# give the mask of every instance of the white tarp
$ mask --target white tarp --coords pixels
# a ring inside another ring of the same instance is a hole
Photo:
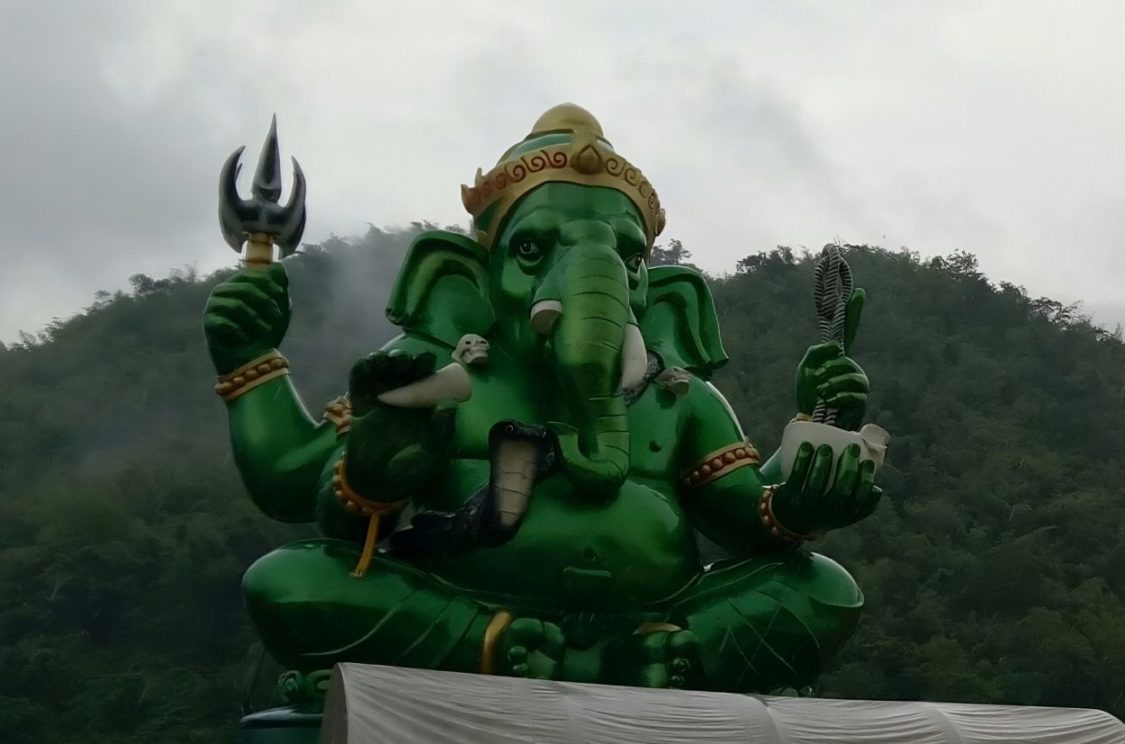
[[[326,703],[321,744],[423,744],[453,742],[461,744],[617,744],[827,744],[1125,744],[1125,725],[1109,714],[1098,710],[991,705],[783,698],[577,684],[352,664],[337,665]]]

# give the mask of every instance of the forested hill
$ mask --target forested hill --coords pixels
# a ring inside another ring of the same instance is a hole
[[[1125,345],[1069,308],[1029,297],[1018,287],[987,283],[967,254],[932,260],[866,247],[850,247],[847,257],[869,300],[854,355],[874,382],[869,417],[893,433],[889,463],[880,478],[888,496],[875,516],[816,545],[854,572],[870,601],[861,629],[822,684],[822,695],[1088,706],[1125,716]],[[201,339],[201,311],[215,276],[202,278],[185,271],[164,279],[134,276],[132,294],[100,294],[92,307],[24,344],[0,350],[0,725],[9,742],[213,742],[230,738],[248,687],[265,689],[268,664],[248,686],[257,656],[241,605],[239,577],[252,560],[307,528],[275,524],[256,512],[243,493],[230,458],[224,416]],[[759,449],[772,450],[793,412],[792,371],[805,346],[815,340],[811,307],[812,266],[809,258],[781,249],[744,258],[734,274],[713,284],[731,363],[717,378]],[[410,234],[373,231],[357,242],[330,241],[289,260],[295,316],[284,350],[311,411],[341,391],[351,362],[390,336],[382,308]],[[673,243],[661,258],[690,258]]]

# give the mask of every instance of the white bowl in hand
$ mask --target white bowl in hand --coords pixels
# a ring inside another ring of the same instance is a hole
[[[821,445],[830,445],[834,451],[832,475],[834,475],[839,458],[850,444],[860,444],[860,461],[874,461],[877,468],[882,465],[890,435],[886,430],[876,424],[866,424],[858,431],[850,431],[826,424],[806,421],[793,421],[786,426],[780,448],[781,470],[785,478],[789,478],[799,447],[806,442],[812,444],[815,448]]]

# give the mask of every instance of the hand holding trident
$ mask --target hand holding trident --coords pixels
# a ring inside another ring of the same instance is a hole
[[[246,242],[243,269],[217,285],[209,296],[204,318],[204,332],[209,352],[220,378],[216,390],[226,400],[231,401],[268,380],[287,373],[287,364],[277,350],[285,335],[290,317],[289,283],[283,263],[274,263],[274,245],[278,246],[281,259],[292,254],[299,244],[306,220],[305,197],[305,180],[298,164],[294,159],[294,183],[287,205],[280,205],[281,184],[275,116],[262,151],[252,185],[252,197],[246,201],[239,196],[236,184],[242,147],[238,148],[223,164],[219,185],[219,222],[225,241],[238,253]]]
[[[252,198],[244,201],[239,195],[236,180],[241,167],[239,160],[245,147],[240,147],[229,156],[221,170],[219,188],[219,218],[221,230],[225,240],[236,252],[242,253],[242,243],[247,242],[242,262],[246,268],[263,269],[274,261],[273,246],[278,246],[281,258],[291,255],[299,244],[306,221],[305,195],[306,185],[303,173],[294,157],[294,184],[288,201],[283,207],[279,202],[282,190],[275,114],[260,155],[251,190]]]

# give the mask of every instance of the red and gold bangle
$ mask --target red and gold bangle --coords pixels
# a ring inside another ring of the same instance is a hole
[[[362,554],[351,576],[358,578],[365,576],[373,557],[377,540],[380,518],[385,515],[397,512],[405,506],[407,500],[392,502],[377,502],[365,498],[352,489],[345,478],[345,457],[342,456],[336,463],[332,482],[335,497],[348,512],[358,516],[365,516],[370,518]]]
[[[755,447],[748,442],[742,441],[727,446],[708,455],[690,469],[681,479],[681,485],[686,488],[697,488],[712,482],[742,467],[760,465],[760,457]]]
[[[276,350],[271,351],[218,378],[215,390],[225,401],[229,402],[270,380],[289,374],[289,361]]]
[[[788,529],[777,520],[772,508],[772,500],[778,488],[775,484],[763,487],[759,509],[761,522],[769,530],[770,534],[786,542],[793,543],[814,540],[816,536],[798,533]]]

